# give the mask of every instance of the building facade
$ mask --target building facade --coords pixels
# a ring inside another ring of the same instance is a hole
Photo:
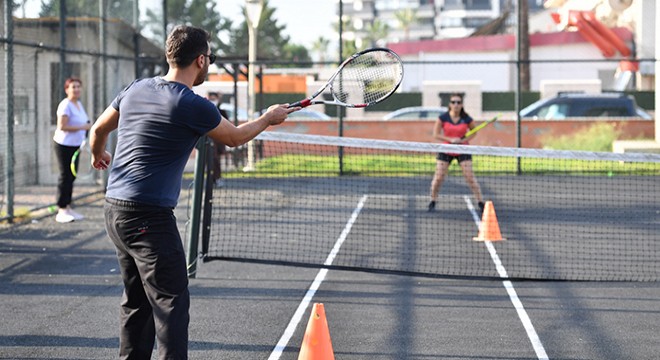
[[[387,36],[379,41],[383,43],[389,43],[405,41],[457,38],[470,36],[474,31],[501,16],[503,12],[515,6],[515,1],[507,0],[344,0],[343,13],[348,22],[348,28],[345,33],[346,39],[355,39],[357,47],[380,44],[368,44],[370,36],[370,29],[376,21],[387,26]],[[528,0],[530,12],[533,13],[543,9],[543,2],[539,0]],[[407,10],[412,16],[412,20],[405,24],[400,19]]]
[[[108,105],[110,100],[122,89],[138,76],[147,76],[160,71],[163,57],[163,50],[135,32],[132,27],[118,20],[106,20],[102,42],[100,22],[98,18],[68,18],[63,25],[57,18],[15,18],[13,22],[13,63],[5,63],[5,56],[0,57],[0,67],[9,69],[13,78],[13,100],[11,104],[14,117],[13,134],[7,134],[6,127],[0,128],[0,139],[12,136],[14,145],[14,182],[16,186],[29,185],[46,185],[56,183],[58,170],[56,158],[53,152],[52,138],[57,125],[56,108],[64,96],[62,79],[72,76],[82,79],[83,91],[80,99],[91,121],[95,120]],[[5,119],[8,111],[4,97],[7,93],[5,71],[0,73],[0,91],[2,99],[0,106],[0,116]],[[4,174],[5,161],[3,157],[0,161],[0,173]],[[6,39],[4,32],[0,30],[0,37]]]

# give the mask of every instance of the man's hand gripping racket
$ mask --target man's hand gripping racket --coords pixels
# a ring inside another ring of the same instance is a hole
[[[289,105],[289,107],[306,107],[310,105],[319,104],[337,105],[352,108],[361,108],[376,104],[384,100],[394,93],[401,83],[403,76],[403,63],[397,54],[387,48],[372,48],[354,54],[343,62],[325,85],[316,91],[312,96]],[[319,100],[313,100],[329,87],[333,101]]]

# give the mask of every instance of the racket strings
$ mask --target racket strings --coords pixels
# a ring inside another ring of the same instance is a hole
[[[338,101],[349,104],[372,104],[381,101],[395,91],[401,80],[403,73],[402,65],[399,59],[392,54],[386,51],[374,51],[359,55],[347,64],[344,67],[336,77],[331,85],[333,95]]]

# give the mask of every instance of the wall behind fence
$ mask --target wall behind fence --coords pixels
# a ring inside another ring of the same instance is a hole
[[[641,120],[596,121],[574,120],[548,121],[544,120],[522,120],[521,127],[522,147],[529,148],[543,148],[544,142],[550,139],[569,134],[573,134],[585,131],[596,123],[605,123],[612,124],[619,133],[619,140],[634,139],[652,139],[654,132],[654,121]],[[343,128],[344,136],[350,137],[391,140],[429,142],[435,142],[432,137],[434,121],[391,121],[369,120],[346,120]],[[509,119],[501,119],[480,131],[471,143],[476,145],[516,147],[516,121]],[[278,126],[272,127],[270,131],[279,131],[303,134],[336,136],[338,132],[338,121],[288,121]]]

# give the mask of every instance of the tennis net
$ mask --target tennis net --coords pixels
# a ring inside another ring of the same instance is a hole
[[[610,281],[657,281],[660,277],[660,154],[565,151],[433,144],[268,132],[259,135],[256,165],[251,171],[223,171],[224,187],[214,189],[206,222],[209,235],[202,239],[201,257],[205,260],[228,260],[445,277]],[[451,165],[441,187],[435,211],[429,213],[430,187],[436,167],[435,155],[440,152],[472,155],[472,166],[485,200],[492,202],[503,241],[476,241],[482,217],[476,200],[456,162]]]

